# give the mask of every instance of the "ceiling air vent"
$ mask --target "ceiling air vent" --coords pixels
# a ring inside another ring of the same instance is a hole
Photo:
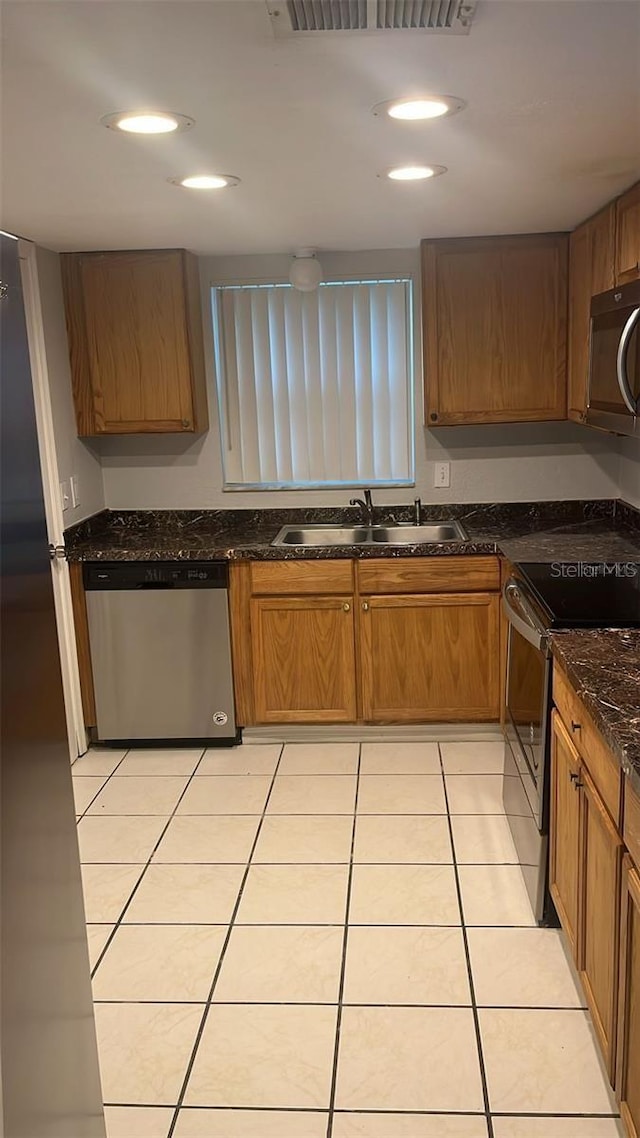
[[[274,33],[277,37],[288,37],[301,34],[359,32],[420,31],[433,34],[468,34],[473,20],[477,0],[279,0],[267,0],[267,6]]]

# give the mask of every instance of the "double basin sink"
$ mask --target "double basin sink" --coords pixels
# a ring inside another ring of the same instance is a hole
[[[316,524],[302,526],[284,525],[271,544],[278,547],[334,547],[358,545],[363,546],[399,546],[419,544],[436,544],[446,542],[464,542],[469,539],[459,521],[453,520],[436,524],[404,524],[347,526]]]

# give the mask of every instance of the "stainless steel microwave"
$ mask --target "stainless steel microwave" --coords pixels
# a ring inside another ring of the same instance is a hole
[[[640,437],[640,281],[636,281],[593,297],[591,305],[589,378],[586,420],[587,424],[624,435]]]

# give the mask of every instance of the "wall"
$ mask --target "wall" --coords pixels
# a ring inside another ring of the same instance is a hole
[[[618,493],[623,500],[640,509],[640,440],[628,438],[619,440],[619,470]]]
[[[100,458],[88,445],[77,437],[71,382],[59,256],[54,252],[38,247],[36,253],[43,323],[46,358],[50,389],[53,421],[60,481],[68,481],[72,474],[76,477],[79,494],[78,508],[69,507],[63,514],[65,528],[105,507],[102,471]]]
[[[389,505],[407,501],[419,493],[425,502],[500,501],[616,497],[619,457],[607,436],[571,423],[443,428],[427,432],[422,425],[421,358],[416,347],[416,489],[376,491],[375,500]],[[106,504],[112,508],[230,508],[344,504],[350,495],[348,489],[329,491],[228,492],[222,490],[222,468],[215,388],[209,296],[210,284],[287,279],[289,256],[202,258],[201,265],[204,327],[208,361],[210,432],[193,440],[182,437],[125,437],[96,440],[95,445],[101,456]],[[417,324],[419,328],[419,255],[417,250],[385,250],[321,255],[325,279],[383,273],[414,276]],[[433,489],[434,462],[443,460],[451,461],[451,483],[449,489]]]

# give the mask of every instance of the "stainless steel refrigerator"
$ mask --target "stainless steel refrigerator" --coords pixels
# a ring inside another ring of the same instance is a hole
[[[1,1073],[3,1138],[105,1138],[69,756],[41,474],[17,242],[3,235],[0,239],[0,414],[1,561],[0,565],[1,725]]]

